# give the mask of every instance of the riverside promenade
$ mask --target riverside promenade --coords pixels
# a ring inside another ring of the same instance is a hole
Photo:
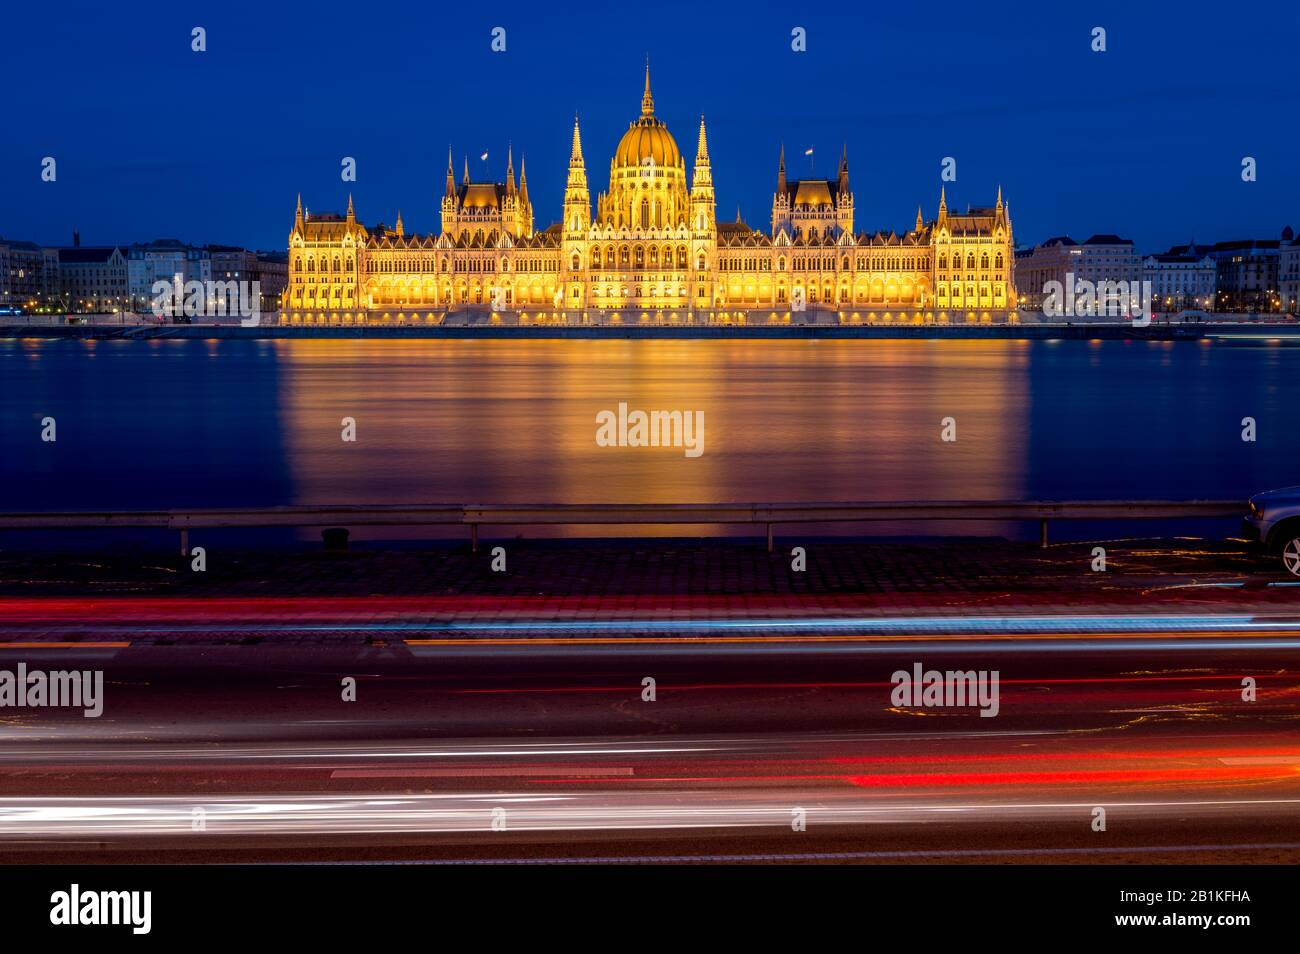
[[[1225,315],[1212,321],[1170,321],[1157,319],[1142,327],[1127,321],[1048,321],[1034,314],[1012,323],[928,323],[855,321],[827,316],[808,322],[706,322],[686,324],[654,320],[629,320],[615,324],[541,319],[488,321],[443,320],[329,325],[286,325],[275,314],[264,316],[257,325],[244,325],[236,318],[181,324],[161,323],[152,319],[129,321],[117,316],[74,316],[72,323],[57,316],[0,319],[0,338],[39,338],[92,340],[133,339],[440,339],[855,339],[1192,340],[1210,337],[1300,338],[1300,323],[1280,315]]]

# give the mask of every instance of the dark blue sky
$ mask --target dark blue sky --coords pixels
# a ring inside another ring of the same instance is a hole
[[[161,237],[283,249],[298,191],[312,209],[342,209],[350,188],[363,221],[392,221],[399,206],[408,230],[436,230],[448,142],[478,178],[503,175],[507,141],[526,155],[538,228],[555,219],[562,199],[572,116],[579,111],[593,193],[607,185],[609,156],[639,107],[644,54],[650,53],[657,109],[691,160],[698,115],[707,115],[720,217],[732,218],[738,203],[747,222],[767,228],[779,144],[785,141],[792,178],[808,168],[802,149],[815,146],[817,173],[827,176],[847,141],[860,230],[908,228],[920,201],[928,218],[936,212],[941,157],[956,156],[958,180],[948,188],[950,205],[989,204],[1001,183],[1022,245],[1061,233],[1119,232],[1152,251],[1183,241],[1276,236],[1285,223],[1300,227],[1300,85],[1296,80],[1300,6],[1294,3],[1126,2],[1061,3],[721,4],[651,0],[647,3],[457,4],[316,1],[310,4],[226,3],[211,7],[147,1],[122,4],[14,4],[1,38],[9,107],[0,134],[0,235],[62,245],[77,227],[88,245]],[[1090,52],[1090,30],[1099,24],[1108,30],[1108,53]],[[789,34],[795,25],[807,28],[808,52],[792,53]],[[190,29],[208,30],[208,53],[190,52]],[[358,182],[340,182],[341,157],[357,159]],[[1242,156],[1258,159],[1258,182],[1241,182]],[[58,159],[58,182],[39,180],[44,155]],[[491,29],[507,29],[507,52],[490,51]]]

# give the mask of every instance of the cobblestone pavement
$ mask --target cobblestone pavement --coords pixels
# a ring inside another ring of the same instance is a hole
[[[1232,541],[1135,540],[1106,542],[1106,572],[1092,569],[1094,543],[1039,546],[996,539],[836,540],[781,541],[773,554],[752,540],[489,541],[474,555],[464,543],[400,549],[354,548],[338,554],[316,548],[232,551],[207,549],[205,572],[193,572],[188,559],[154,550],[123,549],[73,553],[0,553],[0,614],[26,600],[108,598],[96,610],[106,614],[143,600],[255,600],[264,615],[343,600],[379,613],[421,609],[433,617],[485,614],[534,618],[573,614],[614,618],[645,613],[698,616],[930,611],[967,612],[1021,610],[1038,607],[1215,605],[1284,608],[1300,598],[1300,579],[1288,577],[1279,564]],[[807,571],[792,570],[792,546],[807,549]],[[506,571],[494,573],[492,549],[505,547]]]
[[[231,596],[452,595],[610,597],[631,596],[988,593],[1010,588],[1025,595],[1076,592],[1098,596],[1111,592],[1230,582],[1256,586],[1289,579],[1278,563],[1231,541],[1150,540],[1054,545],[1042,550],[1035,544],[968,538],[900,542],[838,539],[780,542],[772,555],[755,541],[682,540],[489,541],[474,555],[465,544],[442,544],[421,548],[381,549],[354,547],[345,553],[329,553],[317,548],[258,550],[206,549],[206,572],[192,572],[189,559],[156,550],[119,549],[69,553],[0,551],[0,596],[144,595]],[[806,572],[795,572],[791,567],[793,546],[807,550]],[[492,547],[505,547],[506,572],[492,571]],[[1106,548],[1106,573],[1092,570],[1094,545]]]

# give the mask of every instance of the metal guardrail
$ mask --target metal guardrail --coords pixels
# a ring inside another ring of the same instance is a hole
[[[463,525],[470,528],[472,548],[476,551],[480,526],[605,525],[693,525],[720,524],[765,526],[768,551],[772,552],[774,526],[802,524],[948,520],[983,521],[1040,521],[1040,545],[1047,547],[1050,520],[1146,520],[1237,517],[1245,514],[1247,505],[1244,500],[1149,501],[989,501],[707,504],[469,504],[277,507],[148,511],[99,511],[48,513],[0,513],[0,530],[130,528],[177,530],[181,535],[181,553],[188,553],[188,531],[194,529]]]

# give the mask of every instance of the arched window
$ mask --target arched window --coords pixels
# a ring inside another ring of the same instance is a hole
[[[649,203],[647,199],[643,198],[640,207],[640,220],[641,228],[648,229],[650,225],[650,214]]]
[[[706,266],[706,257],[704,253],[700,253],[697,260],[697,271],[704,271]]]
[[[941,270],[947,270],[947,258],[946,254],[940,254],[938,261],[938,268]]]
[[[591,263],[593,268],[599,268],[601,264],[601,254],[598,247],[593,247],[591,254]]]
[[[995,260],[997,269],[1002,269],[1004,266],[1004,260],[1003,255],[1000,251],[996,256]]]
[[[967,259],[966,268],[971,271],[975,270],[975,257],[973,252],[967,254]]]
[[[576,272],[580,270],[581,267],[580,256],[579,254],[575,252],[572,257],[572,270]]]
[[[986,270],[989,268],[989,257],[987,251],[981,255],[981,269]]]

